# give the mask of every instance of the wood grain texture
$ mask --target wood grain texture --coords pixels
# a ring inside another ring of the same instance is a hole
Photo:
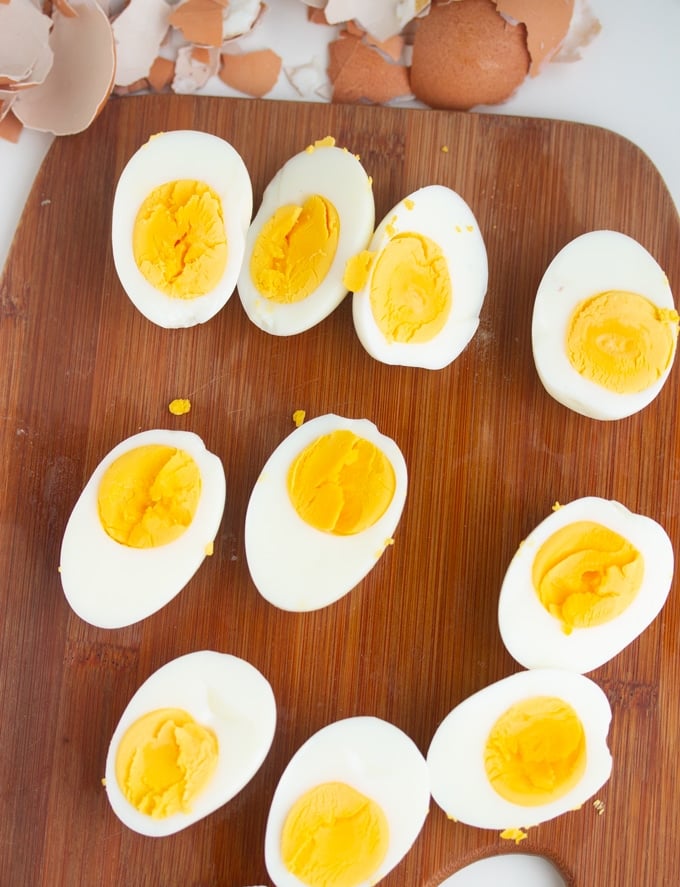
[[[559,502],[590,494],[613,498],[662,522],[676,546],[680,540],[680,467],[677,363],[660,397],[641,414],[610,424],[578,417],[550,399],[539,383],[531,357],[530,324],[534,294],[545,267],[563,244],[589,229],[612,227],[637,238],[658,259],[676,290],[680,287],[680,225],[670,197],[652,163],[628,141],[598,128],[541,120],[366,107],[166,96],[112,100],[87,133],[55,141],[33,186],[0,286],[3,409],[0,565],[2,570],[0,884],[52,887],[86,885],[229,887],[269,883],[262,856],[268,805],[286,763],[305,738],[332,720],[356,714],[377,714],[404,729],[425,753],[437,725],[456,702],[519,668],[502,647],[495,617],[502,574],[521,539]],[[117,178],[130,155],[151,133],[170,128],[198,128],[224,136],[240,151],[251,173],[257,207],[264,185],[287,158],[327,133],[358,154],[374,179],[377,219],[410,190],[432,182],[452,186],[471,204],[487,242],[491,278],[478,334],[452,366],[438,372],[383,366],[367,356],[354,336],[349,299],[319,327],[291,339],[271,337],[250,325],[236,295],[210,323],[189,330],[165,331],[146,321],[126,298],[115,276],[110,247],[111,204]],[[520,849],[553,857],[577,886],[675,883],[679,858],[675,828],[680,799],[675,770],[680,684],[680,605],[675,587],[660,618],[624,652],[592,674],[612,700],[613,777],[599,795],[606,808],[600,816],[591,804],[535,829],[518,849],[491,832],[450,822],[434,803],[418,842],[384,884],[432,887],[463,863],[491,853]],[[400,444],[410,470],[410,490],[395,544],[353,593],[326,609],[305,615],[280,612],[262,600],[250,581],[244,556],[243,527],[249,492],[269,452],[292,430],[292,412],[299,407],[311,417],[330,411],[370,419]],[[229,495],[215,550],[183,592],[159,613],[130,628],[107,632],[85,624],[69,610],[57,576],[61,538],[70,511],[96,463],[125,436],[154,426],[195,430],[224,461]],[[210,647],[247,658],[270,679],[278,702],[279,724],[270,754],[253,781],[227,806],[181,834],[153,841],[124,828],[111,812],[100,782],[110,735],[130,696],[149,674],[175,655]],[[173,418],[166,406],[177,395],[192,399],[191,414]]]

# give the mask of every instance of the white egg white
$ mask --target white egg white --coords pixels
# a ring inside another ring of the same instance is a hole
[[[487,686],[466,699],[449,712],[436,730],[427,753],[427,760],[433,799],[449,817],[472,826],[489,829],[528,828],[580,807],[607,781],[611,773],[612,761],[606,740],[611,719],[611,709],[606,696],[597,684],[580,674],[555,669],[535,669],[517,673]],[[548,696],[561,698],[575,710],[585,728],[587,761],[585,771],[577,784],[558,800],[535,806],[524,806],[505,800],[493,788],[486,775],[484,763],[484,749],[489,734],[496,720],[509,708],[520,701],[535,696]]]
[[[223,514],[226,495],[226,482],[221,459],[207,450],[199,436],[191,432],[157,429],[139,433],[121,442],[104,457],[92,474],[75,505],[66,526],[60,554],[60,577],[66,599],[77,615],[88,623],[103,628],[117,628],[133,624],[151,615],[165,605],[180,592],[196,572],[206,556],[206,549],[215,539]],[[202,487],[198,505],[192,522],[181,536],[172,542],[155,548],[139,549],[121,544],[107,534],[100,520],[98,510],[98,490],[104,473],[117,458],[129,450],[151,444],[160,444],[184,450],[192,456],[200,470]]]
[[[237,286],[240,298],[247,315],[256,326],[272,335],[287,336],[306,331],[324,319],[337,307],[348,293],[343,278],[347,261],[366,247],[372,234],[375,220],[374,200],[371,182],[358,157],[345,149],[329,145],[319,145],[310,150],[305,150],[290,158],[278,171],[265,189],[260,206],[247,232],[245,254]],[[312,195],[320,195],[334,205],[338,214],[340,227],[336,254],[327,273],[310,295],[300,301],[287,304],[275,302],[262,296],[252,280],[250,262],[253,248],[264,226],[281,206],[301,205]]]
[[[547,858],[530,853],[513,852],[499,854],[481,859],[469,864],[441,882],[438,887],[477,887],[495,884],[501,884],[506,887],[567,887],[567,883],[553,863]]]
[[[115,191],[112,216],[112,245],[114,262],[119,279],[130,300],[147,319],[164,328],[184,328],[208,321],[224,306],[234,292],[243,257],[246,233],[252,214],[253,201],[251,180],[243,159],[230,143],[211,133],[188,130],[173,130],[154,135],[132,155],[122,172]],[[147,281],[137,265],[133,251],[133,232],[136,216],[143,202],[154,189],[166,183],[185,179],[207,183],[219,197],[222,205],[227,244],[227,264],[219,281],[210,292],[189,299],[171,297],[160,291]]]
[[[387,364],[440,369],[450,364],[465,348],[476,332],[488,284],[488,264],[485,244],[473,211],[459,194],[444,186],[431,184],[411,193],[388,212],[375,231],[368,248],[374,254],[365,285],[353,295],[353,319],[356,332],[364,348],[375,359]],[[377,324],[371,307],[370,296],[373,272],[381,254],[394,236],[409,232],[425,235],[439,246],[445,257],[452,286],[452,308],[442,330],[431,341],[420,343],[388,342]]]
[[[245,551],[251,578],[261,595],[272,604],[284,610],[301,612],[319,609],[336,601],[353,589],[372,569],[389,545],[402,513],[407,491],[407,467],[401,451],[392,439],[380,433],[373,423],[365,419],[349,419],[329,414],[305,422],[282,441],[266,462],[251,493],[245,520]],[[301,451],[319,437],[338,429],[347,429],[377,445],[389,459],[395,472],[396,488],[392,501],[383,515],[372,527],[353,535],[340,536],[318,530],[302,520],[291,503],[287,488],[287,476],[290,465]]]
[[[280,846],[283,827],[289,810],[301,795],[318,785],[329,782],[341,782],[347,784],[379,804],[389,822],[389,847],[384,861],[369,881],[356,886],[361,887],[377,884],[402,860],[419,835],[429,811],[430,793],[427,767],[424,757],[409,736],[390,722],[371,716],[357,716],[331,723],[310,737],[292,757],[282,775],[272,800],[265,833],[265,863],[269,874],[276,887],[301,887],[302,882],[287,869],[281,857]]]
[[[574,308],[584,300],[610,290],[633,292],[645,297],[659,307],[673,309],[674,301],[667,277],[656,261],[645,248],[631,237],[612,230],[598,230],[583,234],[563,247],[548,266],[539,285],[534,304],[532,322],[532,350],[538,376],[546,391],[561,404],[586,417],[602,420],[618,420],[640,411],[655,399],[663,387],[672,367],[673,360],[656,382],[641,392],[627,394],[614,392],[582,376],[571,364],[566,349],[567,330]]]
[[[633,512],[618,502],[597,497],[584,497],[559,507],[541,522],[520,545],[508,567],[501,587],[498,610],[499,631],[504,644],[514,659],[526,668],[544,667],[561,668],[583,673],[591,671],[613,658],[641,634],[659,614],[668,596],[674,573],[674,554],[672,544],[665,530],[653,519]],[[560,620],[549,613],[541,602],[532,582],[532,571],[534,559],[541,545],[557,530],[575,521],[593,521],[611,529],[629,541],[643,555],[644,573],[642,585],[635,598],[623,613],[606,623],[582,628],[575,627],[569,634],[564,633]]]
[[[210,650],[202,650],[184,655],[168,662],[149,676],[134,694],[124,711],[113,734],[106,759],[105,784],[108,799],[115,814],[127,827],[143,835],[161,837],[178,832],[217,810],[243,789],[259,769],[269,752],[275,732],[277,715],[275,698],[269,682],[253,665],[232,655]],[[116,756],[121,739],[129,727],[143,715],[162,708],[179,708],[191,715],[196,722],[213,730],[218,742],[218,763],[210,782],[197,797],[191,811],[156,819],[136,809],[123,794],[116,778]]]

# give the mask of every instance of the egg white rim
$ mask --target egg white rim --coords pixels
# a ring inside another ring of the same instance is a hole
[[[384,861],[365,886],[373,885],[388,874],[405,856],[420,833],[429,811],[430,793],[428,768],[424,757],[411,738],[394,724],[374,716],[355,716],[327,724],[305,741],[289,761],[280,779],[272,799],[265,832],[265,861],[268,872],[277,887],[300,887],[301,881],[285,869],[280,852],[280,838],[286,817],[291,806],[302,794],[320,784],[331,781],[344,782],[379,803],[388,820],[390,835],[389,847]]]
[[[398,202],[383,218],[373,235],[368,250],[375,254],[364,286],[352,295],[352,308],[355,331],[364,348],[371,356],[387,364],[440,369],[452,362],[471,341],[479,325],[479,315],[485,300],[488,284],[488,261],[485,243],[477,221],[470,207],[457,192],[443,185],[427,185],[413,192]],[[453,290],[451,311],[443,328],[434,339],[423,343],[388,343],[376,324],[370,304],[370,294],[374,270],[378,258],[395,234],[409,232],[424,234],[440,246],[445,256]],[[452,343],[445,354],[433,353],[435,343],[445,341]],[[441,216],[450,219],[449,229],[442,229]],[[457,297],[457,293],[466,293],[464,298]],[[376,350],[376,344],[381,348],[379,356]],[[410,200],[414,205],[408,208]]]
[[[178,832],[217,810],[242,790],[257,772],[268,755],[275,733],[277,718],[276,702],[271,686],[262,673],[247,661],[230,654],[209,650],[202,650],[183,655],[164,664],[141,684],[128,703],[111,738],[105,764],[105,786],[108,799],[114,812],[128,827],[141,834],[153,837],[162,837]],[[139,718],[151,711],[164,707],[185,709],[198,723],[213,728],[218,738],[219,752],[217,767],[209,784],[197,798],[192,811],[157,820],[137,810],[124,796],[118,786],[115,773],[115,762],[118,746],[127,728]],[[153,708],[149,708],[146,698],[150,692],[154,694]]]
[[[675,350],[668,367],[655,383],[639,393],[621,394],[609,390],[581,376],[569,361],[565,346],[565,332],[575,306],[583,300],[609,290],[617,290],[639,293],[660,307],[673,309],[675,305],[667,277],[653,256],[636,240],[620,232],[608,230],[598,230],[585,233],[566,244],[551,261],[542,278],[535,298],[532,319],[532,351],[537,374],[546,391],[561,404],[589,418],[604,420],[622,419],[639,411],[653,401],[662,389],[673,366]],[[563,299],[558,296],[561,292],[567,293]]]
[[[663,527],[653,519],[631,511],[619,502],[596,497],[583,497],[559,507],[538,524],[520,545],[509,565],[501,586],[498,607],[498,621],[501,638],[510,655],[524,667],[562,668],[583,673],[591,671],[612,659],[643,633],[660,612],[669,594],[674,572],[674,553],[672,543]],[[546,610],[534,589],[531,574],[534,558],[541,545],[557,530],[575,521],[593,521],[608,527],[628,540],[644,555],[645,567],[642,584],[635,598],[622,614],[606,623],[585,628],[574,628],[570,635],[563,632],[559,621]],[[527,642],[527,618],[535,628],[531,633],[531,646]]]
[[[163,429],[155,429],[138,433],[120,442],[100,462],[91,475],[74,506],[65,528],[60,555],[60,577],[65,596],[73,611],[86,622],[101,628],[118,628],[133,624],[153,614],[172,600],[192,578],[206,556],[206,547],[214,541],[222,519],[226,497],[226,480],[221,460],[207,449],[201,438],[193,432]],[[155,443],[175,447],[189,453],[198,464],[201,474],[201,493],[193,521],[179,538],[166,545],[148,549],[136,549],[117,542],[106,533],[99,519],[97,501],[99,485],[106,470],[120,455],[134,448]],[[121,564],[130,572],[123,574],[114,568]],[[168,573],[168,561],[172,556],[172,573]]]
[[[490,829],[529,828],[580,807],[608,780],[612,767],[612,759],[606,741],[612,714],[608,699],[600,687],[585,675],[556,669],[532,669],[511,675],[483,688],[465,699],[451,710],[435,731],[426,756],[433,800],[449,817],[471,826]],[[497,718],[509,707],[523,699],[538,695],[557,696],[572,706],[586,729],[586,769],[577,785],[559,799],[546,804],[525,807],[505,800],[491,786],[485,772],[483,750],[490,731]]]
[[[274,335],[294,335],[308,330],[326,318],[343,300],[348,292],[342,280],[347,261],[367,246],[372,234],[375,220],[374,196],[370,179],[358,158],[348,150],[334,146],[318,146],[309,151],[302,151],[290,158],[276,173],[265,189],[260,206],[247,232],[244,258],[237,285],[240,299],[248,318],[262,330]],[[257,290],[250,275],[250,259],[255,242],[274,211],[281,206],[292,204],[299,205],[316,193],[333,204],[338,213],[340,229],[336,253],[327,274],[312,293],[300,302],[286,304],[269,301]],[[355,197],[363,192],[365,199],[358,203]]]
[[[252,490],[245,517],[245,552],[251,579],[261,595],[270,603],[284,610],[306,613],[333,604],[358,585],[378,562],[392,538],[401,517],[407,494],[408,476],[405,460],[397,444],[384,434],[368,419],[348,419],[330,413],[304,422],[283,440],[269,456]],[[374,525],[355,535],[338,536],[315,529],[300,518],[290,501],[286,484],[288,467],[297,455],[317,438],[337,429],[346,429],[376,444],[391,461],[395,473],[396,485],[393,498],[384,514]],[[323,588],[317,587],[319,571],[324,577]],[[277,472],[276,465],[285,464],[285,472]],[[296,589],[296,599],[292,601],[291,587]],[[314,588],[310,597],[307,588]],[[265,551],[266,557],[258,557]]]
[[[161,327],[170,328],[188,327],[209,320],[224,306],[234,292],[244,253],[246,231],[251,217],[253,204],[252,186],[249,173],[241,156],[231,144],[218,136],[206,132],[189,130],[171,130],[154,135],[130,157],[119,178],[114,195],[112,218],[112,246],[114,263],[121,285],[132,302],[147,319]],[[215,191],[222,203],[227,245],[227,263],[221,278],[210,292],[192,299],[172,298],[159,291],[148,282],[137,266],[132,249],[132,234],[137,213],[144,200],[157,187],[168,181],[190,179],[205,182]]]

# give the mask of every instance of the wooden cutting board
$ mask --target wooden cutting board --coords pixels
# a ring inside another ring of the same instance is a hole
[[[313,732],[334,720],[356,714],[376,714],[405,730],[424,753],[439,722],[462,698],[519,668],[502,647],[495,617],[504,570],[521,539],[560,502],[588,494],[613,498],[662,522],[676,546],[680,540],[680,438],[678,432],[678,363],[660,397],[642,413],[619,422],[602,424],[576,415],[550,399],[539,383],[531,356],[530,325],[534,294],[547,263],[566,242],[592,228],[615,228],[638,239],[659,260],[676,292],[680,289],[680,222],[668,192],[650,161],[627,140],[598,128],[532,119],[414,110],[168,96],[112,100],[87,133],[55,141],[37,178],[12,247],[0,289],[3,414],[1,568],[2,572],[0,884],[54,887],[80,885],[223,887],[269,884],[262,856],[265,826],[272,793],[289,758]],[[126,298],[115,276],[110,247],[111,204],[116,181],[130,154],[155,131],[191,127],[219,134],[238,148],[252,175],[256,207],[266,182],[286,159],[327,133],[359,155],[373,179],[378,219],[409,191],[432,182],[452,186],[470,203],[485,237],[490,263],[489,289],[477,335],[452,366],[437,372],[380,365],[367,356],[354,336],[349,299],[319,327],[291,339],[269,337],[249,324],[236,295],[208,324],[187,330],[163,330],[146,321]],[[591,675],[611,698],[613,775],[600,793],[603,814],[591,804],[532,830],[519,848],[492,832],[449,821],[435,803],[412,851],[383,884],[432,887],[467,861],[505,850],[547,854],[578,887],[671,884],[678,877],[676,739],[680,731],[680,602],[675,587],[661,615],[637,642]],[[287,614],[264,602],[249,579],[242,538],[249,492],[267,456],[293,428],[292,412],[300,407],[310,418],[326,412],[370,418],[402,447],[410,472],[409,496],[394,545],[359,587],[331,607],[309,614]],[[70,511],[95,464],[121,439],[152,426],[197,431],[224,462],[229,494],[214,552],[181,594],[159,613],[127,629],[102,631],[80,621],[65,603],[58,574],[61,538]],[[166,839],[145,839],[122,826],[110,809],[101,782],[110,735],[131,695],[149,674],[175,656],[206,647],[249,659],[270,679],[278,702],[278,726],[271,752],[252,782],[229,804],[187,831]],[[192,399],[191,414],[176,419],[166,407],[177,395]]]

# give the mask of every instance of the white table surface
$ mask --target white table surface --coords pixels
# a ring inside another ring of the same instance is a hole
[[[637,0],[589,0],[589,7],[602,24],[602,32],[582,52],[580,61],[573,63],[553,63],[537,78],[527,80],[512,99],[500,106],[480,111],[561,119],[602,126],[630,139],[652,159],[665,181],[676,205],[680,208],[680,0],[652,0],[644,5]],[[25,130],[17,144],[0,141],[0,268],[4,265],[21,213],[42,160],[52,142],[51,135]],[[246,48],[272,47],[283,57],[285,65],[304,64],[315,55],[323,56],[330,29],[306,23],[306,8],[297,0],[270,0],[266,18],[242,45]],[[539,874],[530,857],[524,869],[518,857],[513,875],[528,887],[556,883],[542,870]],[[268,99],[300,99],[283,73]],[[471,870],[455,882],[472,886],[488,883],[483,873]],[[200,92],[213,95],[238,95],[216,79]]]

